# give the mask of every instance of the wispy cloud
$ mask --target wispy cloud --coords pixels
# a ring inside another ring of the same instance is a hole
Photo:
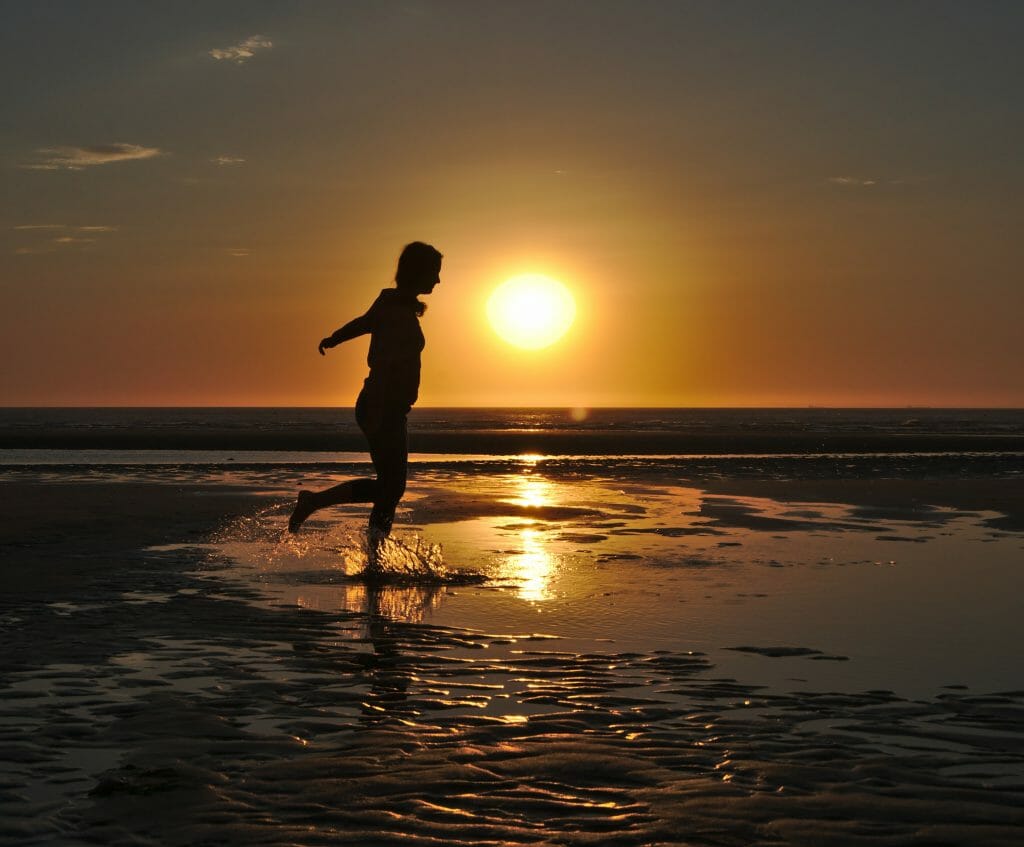
[[[871,178],[850,176],[834,176],[827,179],[828,182],[833,184],[854,187],[870,187],[878,184],[879,180],[875,178]]]
[[[12,229],[25,234],[30,240],[29,244],[17,247],[14,252],[19,255],[42,254],[83,247],[95,243],[101,235],[117,231],[118,226],[100,225],[34,224],[16,225]]]
[[[247,248],[231,248],[227,250],[228,255],[239,258],[246,257],[250,255],[250,250]]]
[[[225,166],[238,165],[243,163],[246,161],[244,158],[227,156],[218,156],[210,160],[211,162],[220,166]]]
[[[868,189],[877,188],[881,189],[886,186],[913,186],[933,182],[935,178],[928,176],[906,176],[894,177],[862,176],[845,175],[828,177],[825,181],[830,184],[855,189],[863,188]]]
[[[262,35],[253,35],[240,43],[229,47],[212,49],[207,53],[216,60],[230,60],[240,65],[253,57],[258,50],[270,49],[273,45],[272,41]]]
[[[161,155],[161,149],[126,143],[112,143],[108,144],[85,146],[63,146],[37,149],[35,153],[38,158],[34,161],[23,164],[23,168],[39,170],[81,170],[88,167],[126,161],[146,159]]]
[[[73,226],[62,224],[34,224],[30,225],[18,225],[13,227],[14,230],[19,231],[46,230],[65,230],[83,233],[94,233],[111,232],[116,231],[119,227],[104,225],[95,225]]]

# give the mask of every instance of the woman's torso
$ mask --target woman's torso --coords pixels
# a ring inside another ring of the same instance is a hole
[[[416,301],[396,289],[384,289],[367,312],[371,325],[371,341],[367,360],[370,371],[364,386],[364,393],[370,401],[399,406],[411,406],[417,400],[420,375],[420,354],[426,344],[416,312]]]

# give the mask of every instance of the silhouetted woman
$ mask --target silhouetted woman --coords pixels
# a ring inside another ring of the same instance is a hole
[[[368,356],[369,374],[356,402],[355,412],[357,423],[368,440],[370,454],[377,477],[353,479],[319,492],[301,490],[288,525],[293,534],[312,513],[324,507],[343,503],[372,502],[373,506],[369,517],[371,566],[378,541],[390,532],[396,508],[405,491],[408,459],[407,416],[418,395],[420,375],[420,355],[425,343],[418,318],[427,308],[416,296],[430,293],[439,282],[442,254],[429,244],[414,242],[407,245],[400,254],[395,278],[396,288],[383,290],[365,314],[352,320],[319,343],[320,354],[346,341],[367,334],[371,336]]]

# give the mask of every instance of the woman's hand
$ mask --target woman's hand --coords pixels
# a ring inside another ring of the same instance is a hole
[[[320,341],[318,348],[320,355],[325,356],[325,350],[336,346],[331,337],[326,337]]]

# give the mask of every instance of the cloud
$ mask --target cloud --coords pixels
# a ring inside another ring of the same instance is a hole
[[[14,230],[19,231],[46,230],[68,230],[83,233],[94,233],[113,232],[118,230],[117,226],[99,225],[71,226],[64,224],[36,224],[34,225],[18,225],[13,227]]]
[[[34,224],[13,226],[14,231],[26,233],[26,237],[33,239],[32,243],[18,247],[13,251],[17,254],[23,255],[53,253],[62,250],[73,249],[90,245],[96,242],[99,235],[118,231],[118,226],[100,225]]]
[[[213,48],[207,54],[217,60],[227,60],[242,64],[254,56],[257,50],[270,49],[273,45],[269,39],[259,35],[254,35],[236,45],[223,48]]]
[[[850,176],[833,176],[826,179],[827,183],[852,188],[870,188],[888,186],[909,186],[925,184],[934,181],[934,177],[926,176],[876,177]]]
[[[66,146],[36,149],[36,153],[40,158],[34,162],[26,163],[23,167],[28,169],[43,170],[80,170],[88,167],[124,161],[146,159],[162,155],[162,151],[157,148],[146,147],[139,145],[123,143],[86,146]]]
[[[210,159],[211,162],[220,166],[225,166],[242,164],[246,161],[244,158],[227,156],[219,156],[214,158]]]
[[[837,176],[833,177],[829,177],[827,181],[833,184],[857,187],[868,187],[877,185],[879,180],[872,178],[845,176]]]
[[[239,258],[246,257],[250,255],[250,250],[247,248],[231,248],[227,250],[228,255]]]

